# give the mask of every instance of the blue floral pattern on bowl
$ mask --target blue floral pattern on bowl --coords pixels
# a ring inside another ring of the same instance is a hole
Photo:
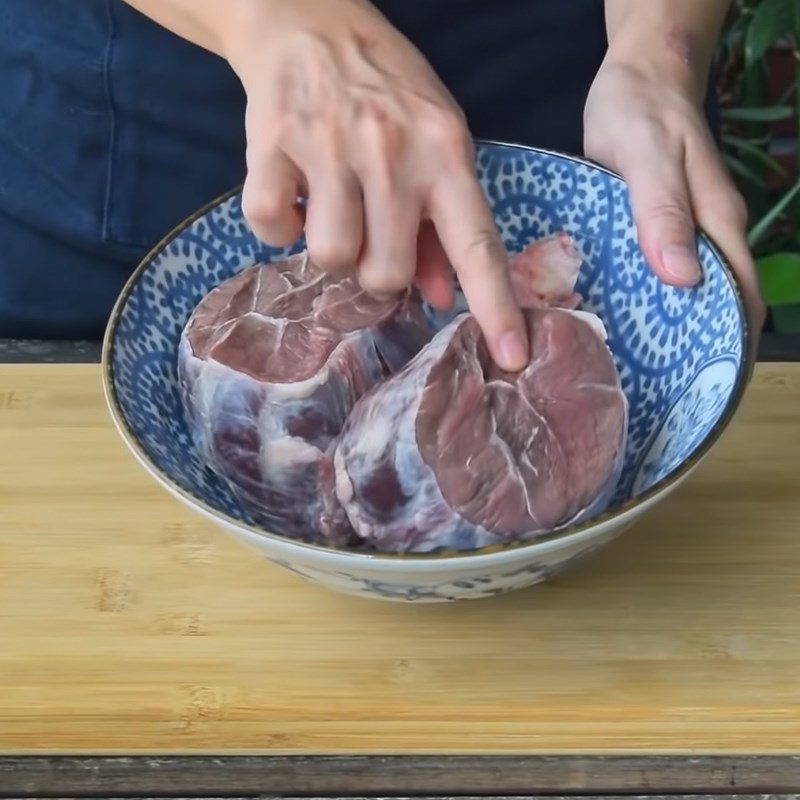
[[[584,260],[578,284],[587,308],[602,317],[631,408],[624,468],[612,508],[624,509],[664,487],[715,438],[739,401],[744,383],[746,334],[740,297],[718,253],[705,237],[698,237],[698,251],[703,271],[702,285],[689,291],[664,286],[649,272],[638,246],[625,184],[615,175],[580,159],[513,145],[479,144],[476,168],[508,250],[519,251],[531,240],[562,230],[569,232]],[[113,414],[125,438],[148,468],[186,501],[219,516],[227,527],[250,524],[230,492],[200,463],[184,421],[176,378],[176,354],[181,330],[197,302],[213,287],[253,262],[273,260],[303,247],[301,241],[288,251],[267,248],[254,237],[242,215],[240,195],[235,192],[180,227],[143,262],[124,291],[110,323],[105,348],[107,390]],[[379,595],[387,591],[356,577],[360,587]],[[529,584],[548,572],[546,563],[531,571]],[[424,590],[403,589],[409,597]]]

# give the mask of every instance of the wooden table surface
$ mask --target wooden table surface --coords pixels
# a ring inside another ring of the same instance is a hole
[[[461,754],[461,786],[514,792],[524,788],[520,764],[560,764],[538,783],[558,792],[605,785],[608,791],[640,789],[641,765],[610,775],[608,766],[643,757],[672,771],[667,779],[653,767],[650,786],[714,792],[738,763],[742,792],[800,783],[800,365],[760,365],[740,415],[713,455],[685,487],[640,525],[575,572],[540,587],[494,599],[446,606],[399,606],[329,594],[269,564],[169,498],[135,463],[113,431],[101,398],[99,368],[94,365],[0,365],[0,755],[0,790],[23,792],[25,768],[54,763],[48,756],[108,756],[105,769],[123,768],[113,754],[195,758],[196,765],[218,763],[208,755],[255,756],[237,762],[240,776],[269,757],[274,770],[305,764],[306,789],[314,792],[313,773],[348,791],[387,790],[385,781],[341,783],[341,763],[349,776],[370,764],[391,775],[395,759],[363,760],[377,753],[412,759],[405,785],[420,791],[457,786],[423,780],[425,766]],[[587,763],[606,779],[589,780]],[[298,789],[287,777],[279,791]]]

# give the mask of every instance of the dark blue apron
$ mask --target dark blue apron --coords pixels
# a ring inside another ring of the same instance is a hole
[[[186,215],[244,178],[244,92],[225,62],[166,31],[118,0],[1,0],[0,19],[0,336],[95,337],[101,335],[109,311],[126,277],[147,249]],[[583,99],[605,51],[602,0],[384,0],[376,5],[424,52],[467,113],[472,132],[478,137],[522,142],[579,153]]]
[[[242,119],[245,101],[239,84],[224,62],[158,27],[119,0],[3,0],[0,4],[0,293],[0,336],[99,337],[111,306],[126,277],[147,249],[191,210],[242,179],[244,173]]]

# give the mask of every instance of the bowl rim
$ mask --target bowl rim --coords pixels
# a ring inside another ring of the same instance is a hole
[[[709,248],[721,266],[734,295],[741,324],[740,342],[742,354],[732,392],[720,416],[690,457],[642,493],[584,522],[558,529],[531,540],[486,546],[468,551],[449,550],[426,553],[361,552],[345,548],[304,542],[266,530],[234,517],[212,506],[185,489],[168,474],[154,464],[125,419],[115,386],[112,352],[123,308],[142,275],[167,246],[203,216],[241,192],[241,183],[201,207],[184,219],[157,242],[142,259],[128,278],[114,305],[107,324],[102,345],[101,364],[104,394],[112,420],[123,441],[149,473],[174,494],[223,525],[240,528],[258,536],[278,543],[329,555],[345,556],[373,562],[385,561],[422,562],[473,559],[484,556],[522,550],[558,540],[565,539],[628,516],[637,507],[649,504],[655,497],[683,480],[705,457],[717,442],[737,411],[745,392],[754,357],[751,346],[752,333],[741,284],[725,255],[710,235],[698,227],[695,233]],[[589,158],[546,148],[489,139],[475,139],[476,146],[502,147],[554,157],[592,168],[621,181],[627,186],[621,175]]]

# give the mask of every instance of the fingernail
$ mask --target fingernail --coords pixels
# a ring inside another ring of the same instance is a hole
[[[700,268],[696,252],[688,246],[678,244],[665,246],[661,252],[663,266],[666,272],[679,284],[687,286],[696,284],[700,279]]]
[[[527,362],[528,356],[527,342],[517,331],[511,331],[504,334],[501,338],[499,344],[499,350],[503,363],[499,366],[509,371],[514,371],[521,370]]]

